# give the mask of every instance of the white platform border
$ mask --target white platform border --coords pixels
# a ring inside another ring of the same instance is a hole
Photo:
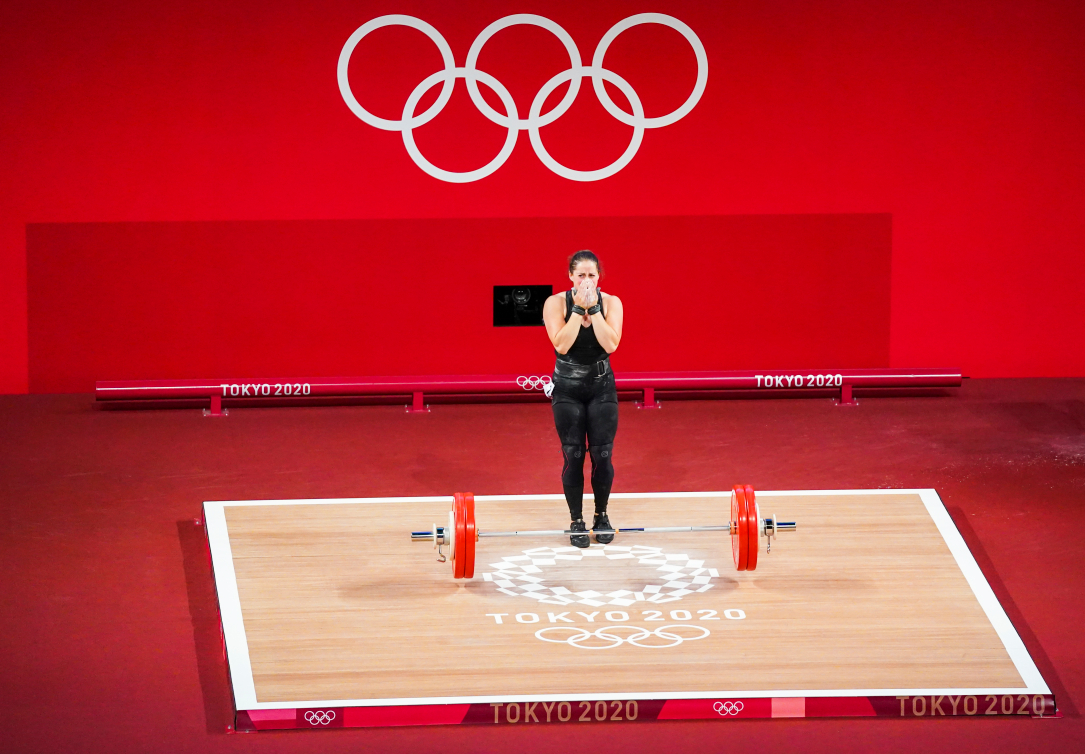
[[[350,707],[509,702],[735,698],[830,697],[1038,694],[1051,693],[1027,650],[934,489],[875,489],[853,490],[756,491],[759,498],[789,496],[890,495],[914,494],[920,497],[957,564],[1022,679],[1026,687],[998,688],[826,689],[687,691],[611,694],[522,695],[314,700],[263,702],[257,700],[224,508],[246,506],[442,502],[452,503],[452,496],[232,501],[205,501],[204,513],[236,710],[263,710],[320,707]],[[612,493],[611,499],[710,497],[730,498],[731,491],[721,492]],[[565,500],[559,495],[521,495],[475,496],[478,501]]]

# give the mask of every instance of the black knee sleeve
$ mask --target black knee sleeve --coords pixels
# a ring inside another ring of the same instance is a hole
[[[614,471],[612,463],[612,457],[613,443],[603,445],[593,445],[589,448],[592,460],[592,467],[591,478],[594,495],[596,513],[602,513],[606,511],[607,506],[614,476]]]
[[[583,518],[583,500],[584,480],[583,467],[585,458],[585,449],[584,445],[562,445],[564,460],[562,475],[562,484],[570,512],[571,520],[578,520]]]

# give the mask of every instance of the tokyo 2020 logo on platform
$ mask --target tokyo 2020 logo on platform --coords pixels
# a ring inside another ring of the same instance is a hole
[[[573,181],[590,182],[610,177],[628,165],[638,151],[645,131],[670,125],[684,117],[696,106],[704,91],[708,75],[707,57],[702,43],[690,27],[678,19],[659,13],[644,13],[628,17],[611,27],[598,43],[589,66],[584,66],[574,40],[561,26],[547,18],[532,14],[517,14],[504,17],[486,27],[471,44],[464,66],[457,66],[450,45],[432,25],[413,16],[395,14],[378,17],[360,26],[347,40],[339,56],[337,74],[339,89],[346,104],[360,120],[378,129],[401,132],[405,148],[417,166],[436,179],[453,183],[470,183],[485,178],[500,168],[512,153],[520,131],[527,131],[535,154],[553,173]],[[365,36],[385,26],[404,26],[420,30],[436,44],[445,67],[422,80],[407,98],[400,120],[383,119],[366,110],[355,98],[347,76],[352,53]],[[640,24],[659,24],[678,31],[692,47],[697,63],[697,77],[692,91],[680,107],[660,117],[646,117],[638,94],[626,80],[603,65],[607,50],[620,33]],[[488,120],[509,130],[498,156],[482,167],[465,173],[442,170],[424,157],[416,145],[413,130],[437,118],[451,97],[456,80],[463,78],[473,103]],[[549,31],[559,39],[568,53],[570,67],[549,79],[535,95],[526,118],[520,118],[511,94],[499,80],[475,66],[485,43],[497,32],[516,25],[533,25]],[[545,150],[539,130],[560,118],[574,103],[584,77],[590,78],[597,98],[610,115],[634,129],[629,145],[617,160],[602,169],[582,171],[561,165]],[[633,113],[627,113],[615,104],[607,92],[603,82],[609,82],[625,95]],[[570,83],[566,94],[554,108],[544,114],[541,110],[549,95],[565,82]],[[480,82],[497,94],[506,113],[498,113],[484,99],[478,86]],[[437,100],[421,114],[414,112],[424,94],[437,85],[442,86]]]
[[[498,562],[489,565],[495,570],[481,574],[485,581],[493,583],[499,592],[512,596],[529,598],[542,604],[603,606],[610,605],[629,607],[638,604],[647,607],[679,600],[688,595],[713,589],[713,579],[720,577],[717,569],[706,566],[704,561],[692,559],[687,555],[666,553],[660,547],[605,545],[594,544],[588,549],[572,547],[541,547],[524,550],[522,554],[504,557]],[[561,565],[571,565],[595,558],[650,567],[658,574],[657,580],[634,589],[620,589],[604,592],[589,590],[574,591],[564,586],[554,585],[554,577],[560,575]]]

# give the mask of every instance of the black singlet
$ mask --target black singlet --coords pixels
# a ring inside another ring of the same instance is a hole
[[[592,365],[609,356],[598,341],[592,326],[586,327],[581,326],[575,341],[566,354],[561,354],[555,351],[557,360],[580,365]],[[572,315],[573,295],[572,290],[566,290],[566,309],[565,322],[567,323]],[[602,292],[598,291],[599,299],[602,304]],[[603,314],[605,318],[605,310],[601,310]]]

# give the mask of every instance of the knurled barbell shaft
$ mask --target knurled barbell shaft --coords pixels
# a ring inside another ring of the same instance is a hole
[[[513,531],[479,531],[476,537],[559,536],[570,536],[596,534],[627,533],[678,533],[720,531],[731,531],[731,523],[724,525],[669,527],[627,527],[612,529],[595,529],[582,531],[568,530],[535,530]],[[432,541],[434,535],[432,531],[411,532],[411,540],[427,540]],[[778,521],[775,526],[776,531],[793,531],[797,529],[797,523]],[[438,527],[438,534],[443,535],[445,527]],[[773,519],[763,519],[767,525],[771,526]]]

